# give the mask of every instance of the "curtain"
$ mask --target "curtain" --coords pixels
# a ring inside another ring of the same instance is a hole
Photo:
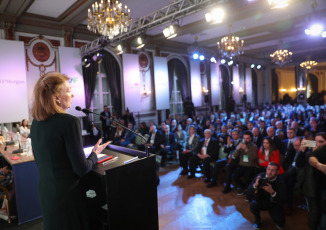
[[[174,83],[174,76],[175,66],[175,62],[173,60],[175,59],[173,59],[169,61],[168,64],[168,70],[169,86],[169,97],[170,99],[172,95],[172,91]]]
[[[91,56],[85,56],[87,57],[83,57],[82,60],[87,59],[89,60],[89,66],[87,67],[83,65],[82,67],[84,83],[85,97],[86,102],[85,102],[87,110],[88,108],[89,110],[91,103],[92,99],[95,88],[96,79],[98,68],[98,63],[93,60]]]
[[[120,74],[120,68],[117,61],[116,60],[110,53],[106,52],[104,52],[103,63],[106,75],[107,75],[107,79],[110,90],[111,96],[112,105],[114,109],[119,113],[117,114],[121,114],[122,110],[121,101],[121,86],[120,81],[121,83]]]
[[[279,92],[278,75],[276,74],[276,70],[274,67],[271,71],[272,79],[272,102],[277,103],[279,100]]]

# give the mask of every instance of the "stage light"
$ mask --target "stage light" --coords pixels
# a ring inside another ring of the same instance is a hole
[[[320,24],[313,24],[307,29],[305,29],[305,34],[308,35],[317,36],[321,35],[324,31],[322,30],[324,29],[322,25]]]
[[[139,49],[143,47],[145,46],[143,45],[145,45],[143,40],[144,40],[140,35],[137,39],[137,47],[135,48]]]
[[[215,9],[210,12],[205,14],[206,21],[209,23],[214,24],[223,22],[223,21],[225,14],[223,9],[219,8]]]
[[[199,57],[200,56],[196,53],[194,53],[192,57],[193,57],[194,60],[197,60]]]
[[[205,58],[204,55],[200,55],[199,58],[202,62]]]
[[[257,68],[258,70],[261,69],[261,65],[257,65]]]
[[[216,59],[214,58],[216,57],[211,57],[210,60],[210,62],[215,63],[217,63]]]
[[[180,27],[179,24],[175,23],[176,24],[172,24],[165,28],[163,31],[164,36],[168,39],[170,39],[177,36],[177,32],[178,32]]]
[[[122,44],[118,44],[116,47],[116,53],[119,55],[123,53],[124,51]]]
[[[225,64],[226,62],[226,60],[225,59],[221,59],[221,64]]]
[[[326,38],[326,31],[322,32],[322,36],[321,34],[322,38]]]
[[[230,66],[233,64],[233,60],[230,60],[228,63],[229,67]]]
[[[251,68],[254,68],[255,66],[255,64],[251,64]]]

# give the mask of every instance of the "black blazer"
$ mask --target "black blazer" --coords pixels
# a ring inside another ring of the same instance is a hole
[[[263,141],[263,137],[260,135],[259,134],[256,141],[254,136],[252,142],[253,143],[258,147],[258,150],[262,145]]]
[[[218,154],[219,148],[218,143],[216,139],[211,137],[207,147],[207,153],[215,162],[218,158]],[[205,142],[205,138],[202,138],[200,141],[196,152],[199,153],[200,153],[203,146]]]
[[[106,125],[106,119],[101,116],[106,116],[105,111],[104,111],[99,114],[101,115],[100,119],[102,123],[102,127],[105,127]],[[108,112],[108,117],[111,118],[111,115],[109,111]]]
[[[163,143],[162,133],[158,130],[157,131],[154,139],[154,143],[151,147],[152,150],[155,150],[155,152],[161,149],[161,146]],[[147,143],[150,143],[152,135],[152,133],[150,133],[150,135],[147,141]]]
[[[169,143],[167,141],[166,135],[164,132],[162,135],[162,141],[164,146],[168,146],[167,145],[171,146],[171,148],[174,148],[175,144],[175,134],[171,132],[170,131],[168,135]]]

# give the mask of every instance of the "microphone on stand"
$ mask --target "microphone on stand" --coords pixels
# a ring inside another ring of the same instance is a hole
[[[138,133],[130,129],[119,123],[120,122],[112,118],[110,118],[106,116],[96,113],[84,108],[83,110],[80,106],[76,106],[75,108],[77,111],[81,111],[88,115],[90,113],[96,114],[97,115],[105,119],[107,119],[111,121],[112,123],[116,123],[119,127],[120,126],[125,129],[133,133],[142,138],[145,142],[146,144],[147,140],[146,141],[145,137]],[[149,157],[149,153],[148,148],[145,143],[146,155],[146,157]]]
[[[90,120],[93,126],[93,123],[95,127],[99,130],[101,138],[103,138],[103,130],[95,124],[95,123],[88,115],[89,122]],[[82,109],[80,106],[76,106],[75,108],[77,111],[81,111],[85,113],[87,116],[90,112],[90,111],[86,109]]]

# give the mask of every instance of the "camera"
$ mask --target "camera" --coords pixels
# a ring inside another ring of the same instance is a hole
[[[268,178],[267,178],[263,177],[265,178],[260,178],[258,184],[258,189],[260,189],[265,186],[268,184],[266,183],[270,183],[269,182]]]

